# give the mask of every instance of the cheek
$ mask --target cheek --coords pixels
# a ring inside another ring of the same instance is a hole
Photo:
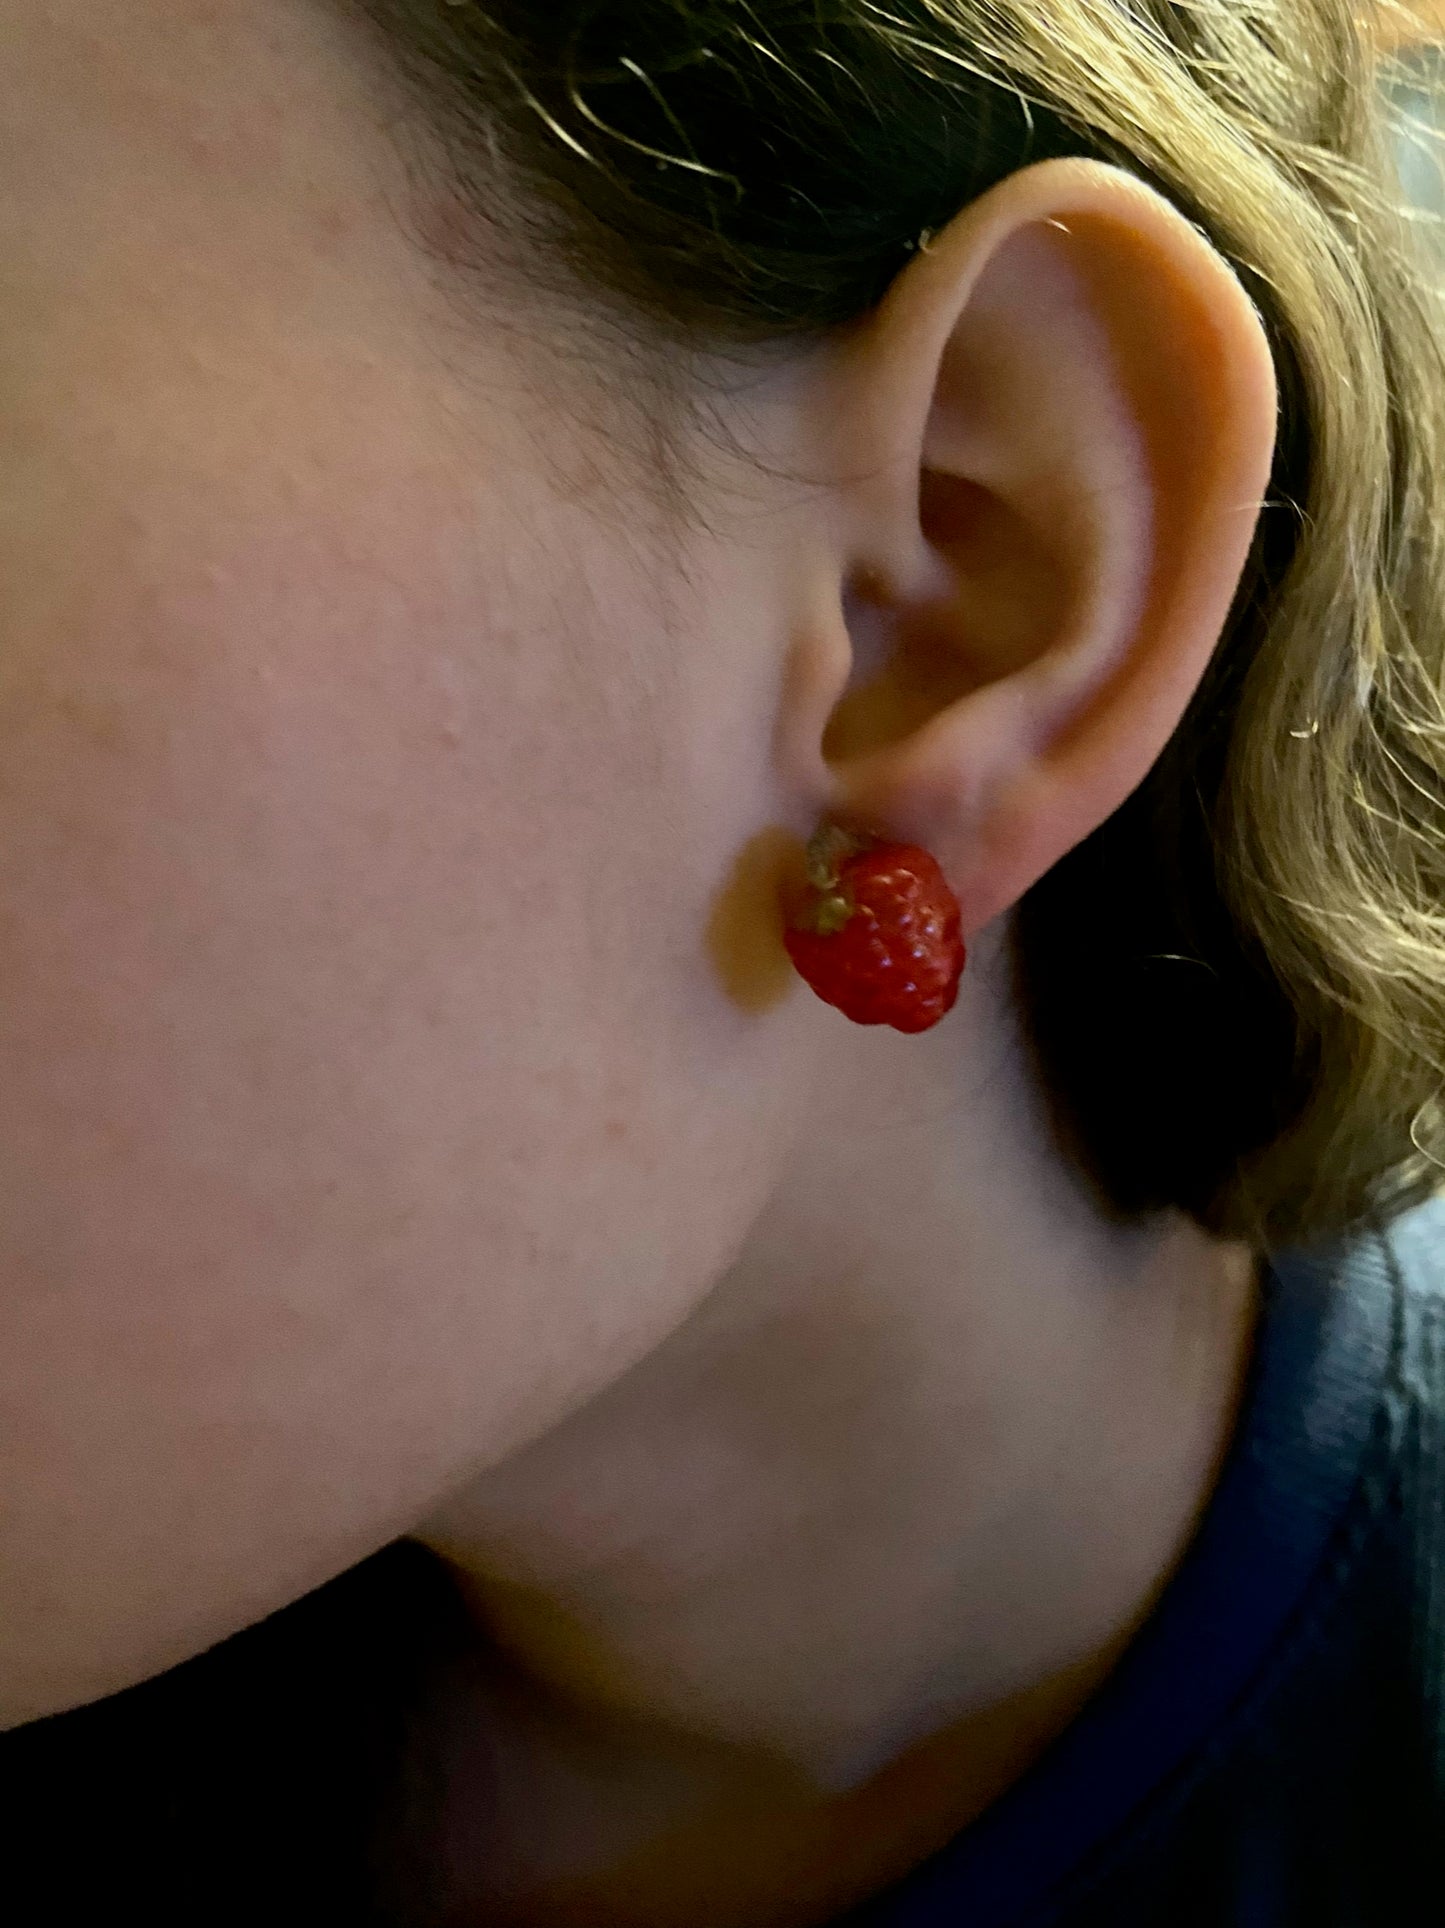
[[[75,1703],[170,1664],[332,1575],[415,1522],[448,1487],[558,1418],[660,1340],[706,1292],[764,1202],[790,1122],[776,1038],[720,991],[704,937],[728,853],[756,827],[757,785],[745,771],[709,794],[686,679],[648,666],[646,635],[559,635],[588,597],[572,543],[544,556],[457,540],[440,497],[424,515],[415,478],[403,492],[225,547],[173,509],[171,544],[136,590],[123,534],[95,527],[86,580],[107,585],[35,620],[8,662],[0,809],[0,1434],[12,1507],[0,1536],[1,1722]],[[750,719],[713,717],[717,739],[753,736]]]

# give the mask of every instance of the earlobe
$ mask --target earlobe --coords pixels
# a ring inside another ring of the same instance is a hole
[[[1277,397],[1263,325],[1226,261],[1164,198],[1120,170],[1089,161],[1055,161],[1020,171],[971,205],[909,267],[828,368],[815,437],[836,480],[836,542],[809,585],[813,615],[800,629],[787,729],[812,758],[798,765],[813,810],[924,845],[940,858],[973,931],[1000,913],[1124,800],[1163,749],[1217,645],[1247,554],[1272,459]]]

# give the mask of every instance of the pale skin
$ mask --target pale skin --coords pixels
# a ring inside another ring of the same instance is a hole
[[[1009,1000],[1005,941],[1021,894],[1131,793],[1162,749],[1218,642],[1270,472],[1276,387],[1260,320],[1221,255],[1151,190],[1092,162],[1047,162],[1004,179],[929,241],[871,316],[724,389],[731,433],[693,448],[694,517],[621,480],[605,369],[551,352],[544,310],[508,286],[512,326],[461,325],[390,212],[404,192],[358,49],[313,0],[40,0],[0,20],[3,499],[0,503],[0,1453],[0,1723],[75,1706],[177,1663],[410,1532],[454,1560],[486,1636],[437,1733],[455,1763],[444,1853],[489,1920],[737,1925],[818,1922],[912,1866],[1007,1784],[1092,1691],[1171,1573],[1218,1475],[1254,1327],[1257,1258],[1172,1214],[1119,1227],[1052,1144]],[[920,1037],[852,1026],[791,976],[777,938],[776,883],[824,812],[927,845],[960,897],[970,957],[955,1011]],[[501,1790],[481,1851],[471,1794],[484,1776]]]

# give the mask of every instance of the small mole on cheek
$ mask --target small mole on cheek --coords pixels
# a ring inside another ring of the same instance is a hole
[[[798,982],[782,940],[786,900],[806,887],[806,846],[797,835],[779,827],[769,827],[746,841],[716,897],[704,941],[723,991],[740,1010],[757,1014],[777,1006]]]

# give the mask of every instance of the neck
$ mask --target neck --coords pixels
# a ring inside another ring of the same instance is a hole
[[[1158,1597],[1209,1498],[1230,1435],[1253,1325],[1256,1263],[1246,1248],[1216,1244],[1177,1214],[1124,1228],[1107,1221],[1051,1147],[1005,1000],[998,953],[976,960],[964,1020],[919,1039],[859,1030],[819,1091],[818,1124],[738,1258],[689,1322],[596,1401],[457,1497],[418,1534],[453,1561],[488,1639],[483,1694],[494,1741],[487,1782],[506,1806],[499,1744],[526,1758],[529,1812],[516,1864],[580,1875],[665,1838],[673,1893],[678,1841],[717,1821],[732,1866],[748,1829],[780,1828],[793,1847],[815,1835],[838,1894],[910,1866],[1003,1789],[1088,1697]],[[863,1840],[875,1815],[880,1858],[851,1875],[838,1843]],[[708,1921],[774,1919],[749,1903],[722,1909],[713,1870]],[[617,1919],[662,1920],[633,1894]]]

